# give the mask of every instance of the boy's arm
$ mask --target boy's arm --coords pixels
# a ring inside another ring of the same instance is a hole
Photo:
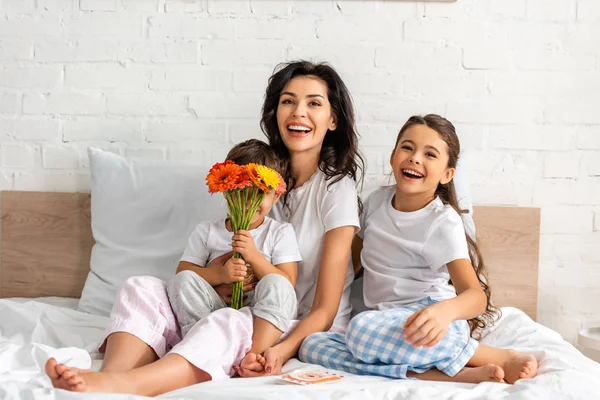
[[[240,253],[244,259],[251,267],[258,280],[269,274],[273,273],[281,275],[286,278],[295,286],[297,274],[297,262],[286,262],[277,264],[277,268],[269,262],[258,250],[255,245],[254,240],[250,232],[244,230],[240,230],[233,235],[232,240],[232,250]]]
[[[176,273],[178,273],[185,270],[189,270],[194,272],[200,276],[208,282],[213,287],[220,284],[219,279],[219,275],[215,268],[208,268],[202,267],[192,263],[185,261],[180,261],[177,268]]]
[[[228,282],[223,282],[221,272],[218,268],[223,268],[226,261],[231,257],[231,253],[227,253],[216,258],[205,267],[203,267],[193,263],[185,261],[180,261],[177,268],[176,273],[186,270],[193,271],[207,281],[210,285],[214,287],[224,283],[230,283]]]
[[[249,263],[254,273],[258,280],[271,273],[279,274],[288,279],[293,286],[295,286],[297,277],[297,262],[291,262],[278,264],[275,266],[270,263],[266,258],[259,253],[255,260]]]

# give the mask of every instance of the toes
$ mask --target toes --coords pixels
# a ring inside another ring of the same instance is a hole
[[[84,382],[80,375],[76,375],[72,377],[68,379],[67,378],[67,383],[71,386],[75,386]]]
[[[60,374],[58,373],[56,368],[57,364],[56,360],[53,358],[49,358],[45,365],[45,371],[48,376],[50,379],[55,380],[59,378]]]
[[[64,372],[63,374],[62,372],[62,377],[67,381],[74,376],[76,376],[75,372],[74,372],[70,369],[67,368]]]
[[[63,374],[70,368],[63,364],[57,364],[56,366],[56,370],[60,376],[61,375]]]

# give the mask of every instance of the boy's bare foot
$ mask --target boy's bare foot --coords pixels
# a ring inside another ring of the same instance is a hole
[[[53,387],[68,390],[72,390],[71,386],[65,378],[64,374],[70,370],[71,372],[67,373],[67,376],[72,376],[73,372],[81,375],[86,374],[92,371],[88,369],[81,369],[69,367],[63,364],[58,364],[55,358],[50,358],[45,365],[45,371],[48,376],[51,380]]]
[[[245,369],[257,372],[263,372],[266,362],[265,358],[262,355],[250,352],[248,352],[240,364],[240,368],[241,367]]]
[[[509,383],[513,384],[520,379],[526,379],[535,377],[537,375],[538,367],[538,363],[536,359],[532,354],[520,353],[514,350],[510,350],[510,355],[503,365],[503,368],[505,372],[505,380]]]
[[[456,382],[472,383],[476,384],[484,382],[493,382],[500,383],[504,382],[505,374],[504,370],[499,366],[492,364],[488,364],[483,366],[471,368],[467,367],[462,369],[459,373],[454,376]]]

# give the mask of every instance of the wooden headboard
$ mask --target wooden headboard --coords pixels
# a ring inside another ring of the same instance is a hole
[[[0,297],[41,297],[46,296],[79,297],[89,269],[90,252],[94,242],[91,232],[90,215],[90,193],[62,193],[3,191],[1,195],[1,213]],[[474,208],[474,217],[477,229],[477,239],[488,267],[494,303],[499,306],[513,306],[521,309],[534,319],[536,318],[538,267],[540,210],[536,208],[480,206]]]

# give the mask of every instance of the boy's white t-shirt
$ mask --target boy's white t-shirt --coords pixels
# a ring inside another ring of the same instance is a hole
[[[266,216],[263,223],[256,228],[249,231],[253,238],[257,249],[272,265],[276,265],[291,262],[298,262],[302,260],[293,226],[287,223],[282,223]],[[211,261],[217,257],[232,251],[231,245],[233,233],[226,230],[226,219],[221,219],[214,221],[201,222],[190,235],[188,243],[180,260],[192,263],[204,268]]]
[[[395,191],[395,185],[378,189],[366,201],[361,217],[362,229],[360,236],[364,239],[361,260],[364,271],[364,282],[363,291],[366,306],[371,309],[383,310],[405,306],[411,304],[429,296],[435,300],[445,300],[456,296],[455,288],[449,283],[450,276],[445,264],[458,259],[470,259],[463,222],[460,216],[454,209],[437,198],[422,209],[412,212],[401,212],[393,208],[392,201]]]
[[[360,230],[358,211],[357,194],[354,180],[346,176],[332,185],[322,171],[318,170],[309,180],[301,186],[289,192],[285,208],[282,199],[273,207],[270,214],[274,219],[291,223],[294,227],[303,261],[298,264],[298,279],[295,287],[298,300],[298,318],[305,316],[311,309],[315,295],[318,277],[321,264],[324,236],[326,232],[342,226],[352,226]],[[344,330],[349,322],[351,313],[350,296],[350,286],[354,278],[354,274],[351,261],[349,261],[341,301],[333,326]]]

